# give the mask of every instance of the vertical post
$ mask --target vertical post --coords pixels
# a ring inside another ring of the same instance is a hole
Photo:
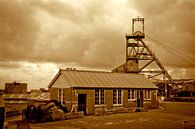
[[[133,18],[132,25],[132,35],[134,35],[134,20]]]
[[[0,93],[0,129],[3,129],[4,128],[4,124],[5,110],[5,106],[4,102],[3,93]]]
[[[128,63],[128,40],[129,40],[126,35],[126,56],[125,67],[125,71],[124,69],[125,73],[127,73]]]
[[[70,86],[71,90],[71,97],[70,95],[71,103],[71,110],[73,107],[72,98],[73,92],[73,88],[71,87]]]
[[[142,22],[143,26],[143,35],[144,33],[144,18]]]
[[[167,93],[167,85],[165,73],[163,75],[164,84],[165,90],[165,100],[169,99],[168,98]]]

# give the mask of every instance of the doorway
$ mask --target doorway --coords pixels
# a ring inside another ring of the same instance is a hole
[[[78,111],[83,111],[85,116],[86,114],[86,94],[78,94]]]
[[[143,106],[143,90],[137,90],[137,106],[138,108],[142,108]]]

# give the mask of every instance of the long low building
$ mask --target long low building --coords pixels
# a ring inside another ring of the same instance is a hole
[[[50,100],[57,100],[61,102],[61,104],[65,104],[69,112],[75,105],[79,111],[83,111],[87,114],[94,114],[95,110],[99,108],[103,108],[110,109],[122,107],[125,108],[136,108],[137,100],[141,100],[141,106],[142,108],[144,103],[150,104],[156,101],[157,96],[156,91],[157,87],[148,79],[144,75],[140,74],[122,73],[101,72],[99,71],[88,71],[64,69],[60,69],[57,74],[50,83],[48,87],[50,91]]]

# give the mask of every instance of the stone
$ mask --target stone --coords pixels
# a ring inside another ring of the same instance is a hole
[[[127,113],[133,112],[131,108],[124,108],[124,112]]]
[[[84,117],[84,113],[85,112],[82,111],[78,112],[79,119],[80,118]]]
[[[55,120],[63,120],[64,118],[64,113],[61,109],[55,108],[51,108],[52,114],[52,119]]]
[[[64,120],[69,119],[70,119],[70,113],[64,113],[64,118],[63,116]]]

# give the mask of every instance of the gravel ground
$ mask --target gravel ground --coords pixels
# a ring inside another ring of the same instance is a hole
[[[179,102],[163,102],[159,104],[163,107],[163,110],[151,110],[148,112],[142,112],[130,113],[120,114],[101,116],[85,116],[84,118],[68,120],[52,122],[45,123],[33,124],[30,125],[32,129],[119,129],[117,128],[124,129],[136,129],[134,128],[143,129],[183,129],[184,125],[184,121],[187,121],[184,126],[189,125],[189,121],[193,121],[194,129],[195,127],[195,103]],[[21,119],[20,117],[16,116],[14,117],[6,120],[9,120],[7,121]],[[8,129],[14,129],[17,127],[13,126],[12,126]]]
[[[71,120],[56,122],[41,124],[31,125],[32,129],[58,129],[68,129],[67,127],[77,128],[84,129],[120,129],[138,129],[136,128],[143,129],[182,129],[184,125],[184,121],[186,120],[190,120],[194,119],[195,121],[195,118],[191,117],[169,114],[165,114],[157,112],[144,112],[142,113],[136,113],[120,114],[105,116],[96,117],[90,116],[80,119]]]
[[[34,129],[120,129],[172,129],[183,129],[184,125],[184,121],[190,121],[194,120],[195,122],[195,103],[177,102],[165,102],[160,104],[164,107],[164,110],[151,110],[148,112],[141,112],[131,113],[119,114],[100,116],[86,116],[83,118],[68,120],[54,122],[35,124],[31,124],[31,128]]]
[[[165,102],[160,104],[166,109],[162,111],[163,113],[178,114],[184,115],[195,116],[195,102]]]

